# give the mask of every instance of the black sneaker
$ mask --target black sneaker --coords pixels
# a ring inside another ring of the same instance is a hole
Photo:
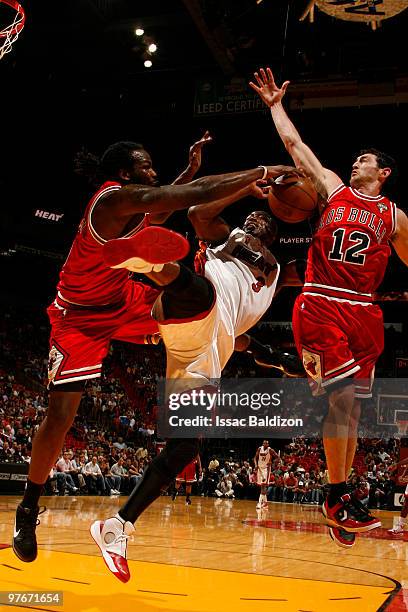
[[[266,368],[272,368],[277,369],[284,373],[286,376],[293,377],[305,377],[305,371],[302,362],[298,356],[277,350],[273,350],[270,346],[266,346],[269,351],[269,355],[266,354],[254,356],[255,362],[259,365]]]
[[[191,505],[191,503],[192,503],[190,498],[186,498],[185,504],[187,505]]]
[[[20,505],[17,507],[14,528],[14,534],[12,543],[13,551],[19,559],[25,562],[31,562],[35,560],[37,556],[36,526],[41,522],[38,519],[38,515],[43,513],[47,509],[44,507],[40,510],[39,506],[36,509],[26,508]]]

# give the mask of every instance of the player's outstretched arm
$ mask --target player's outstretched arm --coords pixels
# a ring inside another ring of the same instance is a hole
[[[397,209],[396,222],[396,228],[394,233],[391,239],[392,244],[397,254],[403,263],[408,266],[408,217],[401,209]]]
[[[211,242],[226,240],[230,232],[230,228],[224,219],[220,216],[226,207],[249,195],[262,199],[266,197],[267,193],[267,186],[264,190],[264,183],[260,180],[257,184],[253,183],[240,191],[228,197],[213,202],[191,206],[188,212],[188,217],[194,228],[196,235],[199,239]],[[295,169],[289,166],[280,165],[270,167],[269,178],[274,179]]]
[[[274,167],[266,166],[261,166],[250,170],[203,177],[184,185],[170,185],[159,187],[151,187],[143,185],[128,185],[120,189],[115,190],[106,195],[100,205],[99,210],[105,208],[110,217],[122,218],[131,216],[137,213],[152,213],[171,212],[187,208],[193,203],[202,204],[220,200],[237,193],[259,180],[265,178],[274,178],[275,174]]]
[[[259,71],[254,73],[255,82],[250,82],[249,84],[271,110],[271,116],[282,142],[298,168],[302,168],[305,172],[313,181],[318,192],[325,198],[343,181],[333,172],[324,167],[313,152],[302,140],[301,136],[288,116],[281,102],[290,81],[285,81],[279,89],[274,80],[273,74],[270,68],[265,69],[261,68]]]

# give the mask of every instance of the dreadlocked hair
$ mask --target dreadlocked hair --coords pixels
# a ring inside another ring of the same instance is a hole
[[[74,172],[78,175],[84,177],[92,184],[97,184],[104,180],[115,180],[119,179],[119,172],[122,170],[131,170],[134,161],[133,152],[136,150],[144,150],[143,144],[126,141],[121,141],[113,144],[109,146],[100,158],[83,147],[77,154],[74,161]]]
[[[100,181],[101,178],[99,158],[84,147],[82,147],[75,156],[74,161],[74,173],[86,179],[89,183],[93,185]]]

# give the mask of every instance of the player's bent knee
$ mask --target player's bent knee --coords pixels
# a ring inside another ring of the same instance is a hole
[[[209,310],[214,302],[215,298],[215,292],[213,286],[207,279],[192,272],[186,267],[181,265],[179,275],[175,281],[163,288],[164,292],[162,298],[163,311],[165,319],[181,319],[192,318]]]

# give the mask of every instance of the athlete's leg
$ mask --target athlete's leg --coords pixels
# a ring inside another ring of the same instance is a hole
[[[33,439],[32,452],[28,478],[30,482],[39,485],[43,485],[46,481],[50,471],[56,460],[62,448],[66,434],[72,425],[80,403],[83,391],[60,391],[52,390],[49,395],[49,405],[46,418],[45,418]],[[30,499],[28,505],[32,507],[32,500]],[[24,505],[25,497],[21,505]],[[38,498],[35,503],[37,506]]]
[[[404,499],[404,504],[401,510],[400,515],[397,519],[397,523],[393,525],[396,525],[392,529],[388,530],[392,534],[399,535],[404,533],[404,528],[407,523],[408,509],[408,494],[405,494]]]
[[[358,426],[360,418],[361,410],[361,401],[355,398],[354,402],[352,412],[350,416],[347,446],[346,457],[345,472],[346,480],[349,476],[354,459],[357,446],[358,430]]]
[[[46,417],[40,427],[33,440],[32,453],[26,489],[21,504],[17,507],[13,541],[13,549],[15,553],[22,561],[29,562],[35,560],[37,553],[37,544],[35,531],[39,512],[38,504],[43,487],[63,445],[66,434],[70,428],[77,412],[83,391],[83,382],[69,386],[70,391],[59,391],[51,390],[49,398],[49,405]]]
[[[178,473],[196,457],[199,451],[199,441],[195,439],[174,439],[169,441],[164,449],[150,464],[130,495],[127,501],[116,516],[103,521],[96,521],[91,527],[91,534],[101,551],[107,565],[114,575],[123,582],[128,582],[130,574],[126,559],[127,541],[130,534],[134,531],[133,524],[142,513],[153,501],[159,497],[161,491],[167,489]]]
[[[174,490],[172,496],[172,501],[176,501],[175,500],[178,494],[181,484],[181,482],[176,479],[174,485]]]
[[[355,399],[354,396],[354,385],[351,383],[333,390],[329,393],[329,406],[328,413],[325,419],[323,429],[323,441],[330,481],[331,485],[344,485],[344,490],[339,494],[342,495],[345,491],[347,454],[349,435],[349,427]]]
[[[191,494],[192,489],[192,485],[190,484],[186,484],[186,504],[191,504],[190,496]]]

